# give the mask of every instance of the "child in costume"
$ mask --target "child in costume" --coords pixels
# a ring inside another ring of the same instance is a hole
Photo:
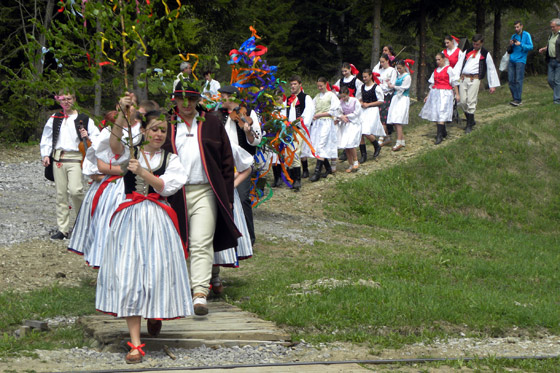
[[[403,125],[408,125],[410,100],[409,95],[409,91],[412,81],[411,76],[410,65],[415,63],[414,61],[409,59],[397,62],[396,67],[398,74],[397,79],[394,85],[390,84],[390,87],[394,89],[395,93],[392,99],[388,114],[387,123],[395,126],[397,133],[397,140],[396,145],[391,149],[394,151],[398,151],[404,147],[405,147],[405,143],[403,131]]]

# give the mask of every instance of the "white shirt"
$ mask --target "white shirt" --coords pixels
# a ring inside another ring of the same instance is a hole
[[[356,84],[355,82],[356,88],[356,92],[354,93],[354,97],[356,97],[359,101],[361,98],[361,94],[362,90],[361,89],[364,83],[359,79],[356,79]],[[343,77],[342,81],[345,83],[350,83],[355,77],[355,75],[352,75],[348,77]],[[333,85],[340,87],[341,80],[340,79]]]
[[[301,116],[302,119],[305,126],[309,126],[312,123],[314,114],[315,114],[315,109],[314,102],[310,95],[306,94],[305,99],[305,108]],[[297,98],[291,103],[290,107],[288,121],[292,122],[296,120],[296,113],[295,106],[296,108]]]
[[[75,121],[78,115],[77,113],[63,119],[56,144],[55,145],[55,150],[71,151],[75,152],[79,151],[79,146],[80,140],[75,125]],[[45,125],[40,144],[41,157],[50,156],[53,151],[52,147],[53,125],[54,118],[52,115]],[[91,142],[99,134],[99,130],[95,125],[92,119],[90,118],[86,126]]]
[[[221,87],[220,83],[213,79],[210,81],[206,81],[203,91],[203,96],[206,96],[207,92],[208,94],[209,92],[210,96],[214,96],[218,95],[218,91]]]
[[[204,170],[200,154],[200,149],[198,141],[198,122],[194,120],[189,129],[179,116],[177,119],[177,130],[175,142],[180,160],[186,172],[187,178],[186,185],[203,184],[208,184],[209,182]]]
[[[467,60],[463,68],[463,62],[465,57],[466,59],[466,54],[461,57],[460,58],[457,64],[461,66],[462,68],[460,74],[472,75],[476,75],[480,74],[479,69],[479,64],[481,55],[480,50],[473,58],[472,54]],[[500,86],[500,83],[497,71],[490,53],[488,53],[486,57],[486,61],[487,71],[486,75],[488,82],[489,88],[494,88]]]
[[[387,68],[380,68],[378,71],[379,75],[380,73],[379,79],[381,82],[381,87],[383,91],[384,96],[393,92],[393,88],[389,88],[388,84],[389,82],[393,85],[395,84],[397,76],[397,72],[393,67],[389,67]]]
[[[251,110],[250,117],[253,122],[251,126],[254,133],[254,138],[252,142],[246,141],[250,145],[255,146],[259,145],[262,139],[261,127],[259,121],[258,117],[255,111]],[[230,142],[236,145],[240,145],[238,140],[237,131],[237,123],[231,119],[231,116],[229,116],[225,124],[225,128],[229,138]]]
[[[411,87],[412,80],[411,77],[410,73],[406,72],[403,77],[402,84],[399,86],[395,86],[394,89],[397,95],[400,96],[408,89]],[[397,75],[401,76],[400,74]]]
[[[234,163],[237,172],[242,172],[246,170],[251,167],[254,161],[254,157],[249,153],[245,150],[239,146],[234,144],[231,144]]]

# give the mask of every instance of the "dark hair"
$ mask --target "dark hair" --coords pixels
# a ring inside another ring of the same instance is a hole
[[[402,60],[398,60],[395,64],[395,65],[399,65],[405,67],[406,67],[406,63],[405,60],[401,59]]]
[[[520,20],[516,20],[514,23],[514,26],[518,24],[521,24],[519,25],[523,26],[523,24]]]
[[[210,70],[206,70],[203,72],[203,76],[205,76],[209,74],[212,74],[212,71]]]
[[[146,112],[155,111],[155,110],[159,110],[160,108],[159,104],[153,100],[144,100],[140,102],[138,106],[144,108]]]
[[[444,40],[448,40],[452,42],[454,41],[454,38],[450,35],[449,34],[445,36],[444,39]]]
[[[321,82],[326,84],[327,82],[328,84],[328,80],[324,77],[319,77],[317,80],[317,82]]]
[[[472,37],[472,41],[475,42],[484,42],[484,36],[481,34],[476,34]]]
[[[386,61],[391,62],[390,58],[389,58],[388,54],[383,54],[379,57],[385,59]]]
[[[394,48],[390,45],[384,45],[383,48],[386,47],[388,48],[391,55],[394,56],[395,56]]]
[[[165,115],[159,110],[151,110],[146,113],[143,117],[141,122],[142,128],[146,129],[148,124],[153,120],[162,118],[160,119],[167,121],[167,119]]]
[[[340,88],[340,92],[338,93],[343,94],[349,94],[349,90],[348,86],[344,86]]]
[[[300,76],[296,74],[297,75],[293,75],[289,78],[289,82],[296,81],[300,84],[302,83],[302,80]]]
[[[443,52],[438,52],[437,51],[436,56],[440,56],[443,60],[444,59],[446,58]]]
[[[368,68],[367,68],[363,70],[362,73],[362,74],[364,73],[368,73],[366,74],[372,75],[372,70]]]
[[[351,69],[351,67],[350,63],[346,62],[343,62],[341,68],[352,70]]]

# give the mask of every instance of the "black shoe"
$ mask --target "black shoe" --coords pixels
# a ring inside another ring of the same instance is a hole
[[[298,192],[301,188],[301,170],[298,166],[297,168],[294,168],[292,172],[293,174],[292,178],[293,180],[293,188],[295,192]]]
[[[378,157],[380,153],[381,149],[381,147],[377,140],[374,140],[372,143],[374,147],[374,152],[373,157],[374,159]]]
[[[60,231],[56,231],[58,232],[56,233],[50,237],[51,239],[60,240],[66,239],[68,238],[68,234],[65,234]]]
[[[321,160],[317,160],[317,162],[314,174],[312,175],[311,176],[309,179],[311,182],[315,182],[319,180],[321,177],[321,171],[323,166],[323,162],[325,162]]]
[[[367,152],[366,145],[364,144],[360,144],[359,149],[360,147],[361,158],[359,159],[359,163],[362,164],[366,162],[367,160]]]
[[[303,170],[302,171],[301,178],[307,178],[309,177],[308,164],[307,160],[305,160],[301,162]]]
[[[437,133],[435,141],[435,145],[439,145],[443,140],[443,128],[442,130],[443,125],[437,124]]]
[[[340,161],[346,161],[347,159],[347,155],[345,151],[344,150],[339,158]]]
[[[474,120],[474,116],[475,115],[466,113],[467,120],[467,124],[464,130],[465,132],[465,134],[469,134],[472,130]]]
[[[446,125],[444,124],[443,123],[443,127],[442,134],[443,138],[446,138],[448,134],[446,129]]]
[[[322,179],[323,178],[326,178],[329,174],[333,174],[333,171],[330,164],[329,159],[325,158],[323,162],[324,168],[325,166],[325,172],[321,174]]]
[[[272,168],[274,177],[274,181],[271,186],[272,186],[272,188],[280,187],[282,183],[281,178],[281,174],[282,170],[280,165],[273,165]]]

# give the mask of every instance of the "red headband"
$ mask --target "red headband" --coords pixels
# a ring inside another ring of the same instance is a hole
[[[359,74],[359,70],[352,64],[350,64],[351,70],[351,74],[353,75],[357,75]]]
[[[381,85],[381,83],[379,79],[377,78],[381,75],[379,73],[375,72],[372,73],[372,78],[375,82],[376,84]]]
[[[458,46],[458,45],[460,41],[460,39],[452,35],[451,36],[453,39],[456,45]]]

